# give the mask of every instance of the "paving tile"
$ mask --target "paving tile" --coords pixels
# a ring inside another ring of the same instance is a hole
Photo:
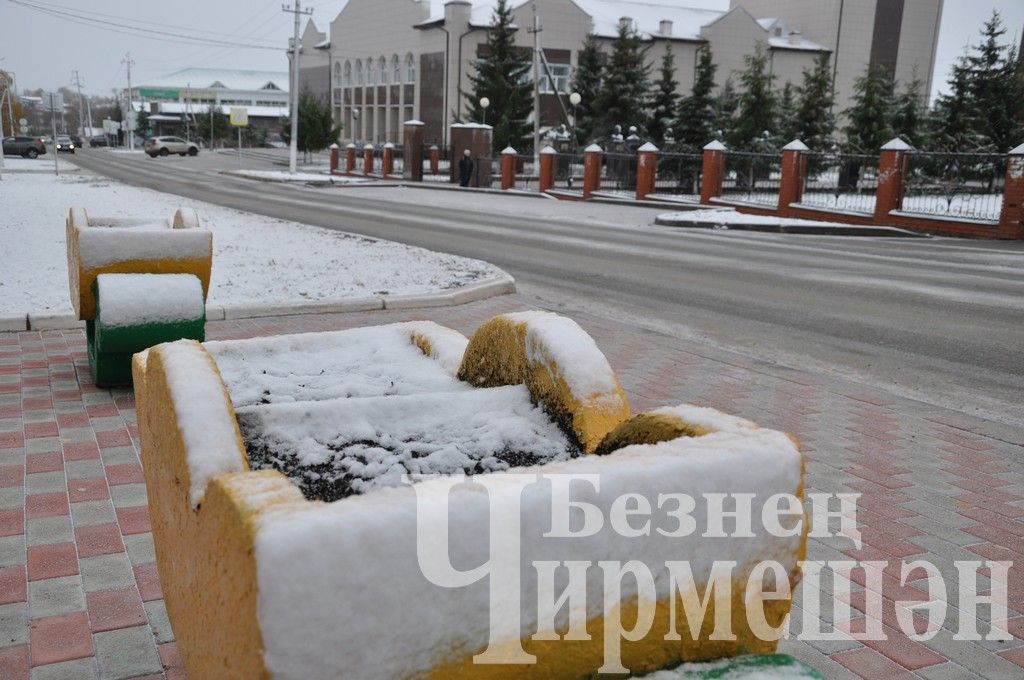
[[[123,540],[130,560],[133,565],[141,565],[155,562],[156,559],[154,541],[151,533],[127,535]]]
[[[151,531],[148,509],[145,505],[140,507],[116,508],[115,510],[122,533],[126,535],[141,533],[146,533]]]
[[[83,558],[79,561],[84,585],[86,592],[92,592],[117,589],[130,587],[134,585],[134,574],[126,554],[125,553],[114,554]]]
[[[27,473],[36,473],[60,471],[64,469],[63,455],[59,452],[49,452],[47,453],[36,453],[27,455],[26,470]]]
[[[102,476],[98,478],[68,480],[68,497],[71,502],[78,502],[102,500],[109,497],[108,487],[106,481]]]
[[[27,560],[26,545],[24,535],[11,535],[13,536],[0,537],[0,567],[25,565]]]
[[[69,514],[68,503],[68,498],[66,493],[61,492],[59,493],[49,493],[30,495],[24,496],[24,501],[26,518],[28,519]]]
[[[92,592],[87,594],[87,602],[92,632],[98,632],[138,626],[147,623],[147,614],[143,607],[143,603],[136,588],[132,587],[117,590]]]
[[[31,581],[78,574],[78,558],[74,543],[68,543],[30,547],[27,551],[28,579]]]
[[[147,673],[159,673],[163,667],[159,657],[151,629],[147,626],[97,633],[93,637],[96,650],[96,657],[100,671],[100,677],[104,680],[120,680],[134,677]]]
[[[80,558],[93,557],[100,555],[119,553],[124,552],[125,548],[119,528],[116,524],[103,524],[79,527],[74,530],[74,539],[77,545]]]
[[[25,476],[25,488],[27,494],[33,494],[56,493],[65,491],[65,476],[63,470],[58,471],[44,472],[30,474]]]
[[[85,595],[80,577],[76,575],[33,581],[28,584],[28,594],[29,614],[31,618],[40,618],[82,611],[86,609]]]
[[[116,523],[117,519],[112,503],[108,500],[103,500],[99,501],[89,501],[71,504],[71,514],[73,523],[75,527],[81,527],[100,524]]]
[[[139,460],[138,455],[134,448],[130,447],[119,447],[103,449],[101,455],[103,463],[108,466],[115,465],[138,464]]]
[[[27,604],[22,602],[4,605],[0,605],[0,648],[25,644],[29,644],[29,632]]]
[[[4,509],[0,511],[0,537],[5,536],[21,535],[25,532],[24,509],[20,508]]]
[[[162,594],[157,566],[154,562],[153,564],[134,565],[133,570],[137,586],[141,596],[144,601],[150,601],[162,598]]]
[[[99,673],[95,658],[90,656],[85,658],[45,665],[32,668],[30,680],[95,680]]]
[[[132,483],[130,484],[118,485],[110,488],[110,495],[115,508],[125,508],[143,506],[147,506],[148,500],[145,484],[141,483]]]
[[[29,519],[26,523],[26,536],[27,544],[30,548],[39,546],[70,542],[73,540],[70,517],[65,515]]]
[[[27,577],[25,568],[21,566],[13,566],[0,568],[0,605],[22,602],[26,601],[27,597]]]
[[[144,484],[144,478],[142,466],[136,463],[127,463],[129,464],[109,465],[106,467],[105,472],[108,482],[111,486],[115,486],[129,484]]]
[[[34,620],[30,623],[31,645],[31,658],[33,666],[49,664],[91,656],[93,652],[87,613],[77,612]]]
[[[4,646],[2,638],[0,640],[0,669],[3,669],[5,675],[1,676],[6,680],[21,680],[29,677],[30,663],[29,646],[26,644],[14,646]]]
[[[169,622],[164,600],[147,601],[144,606],[147,618],[155,636],[157,643],[164,643],[173,641],[175,638]]]
[[[12,487],[10,488],[0,488],[0,510],[9,509],[15,509],[22,510],[25,502],[25,495],[23,487]]]
[[[68,461],[64,468],[68,481],[72,480],[96,478],[102,478],[105,473],[104,468],[101,461],[96,459],[88,459],[84,460]]]

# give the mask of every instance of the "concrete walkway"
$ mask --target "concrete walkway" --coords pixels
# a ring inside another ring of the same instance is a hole
[[[684,402],[709,405],[797,435],[805,447],[808,491],[861,493],[857,517],[865,544],[859,551],[846,539],[810,539],[810,559],[889,560],[884,576],[882,619],[889,639],[881,642],[786,640],[780,647],[835,678],[1012,678],[1024,676],[1024,583],[1019,566],[1024,560],[1024,429],[980,420],[867,389],[847,381],[743,358],[665,335],[584,315],[573,315],[594,337],[618,372],[635,411]],[[146,507],[146,491],[137,454],[134,401],[130,390],[98,390],[89,381],[83,333],[47,331],[0,335],[0,678],[185,678],[162,601]],[[954,591],[945,628],[929,641],[915,642],[896,630],[894,601],[923,596],[923,580],[900,586],[900,559],[933,561],[955,592],[955,561],[992,559],[1015,561],[1008,587],[1010,642],[952,640],[957,621]],[[428,318],[469,334],[490,315],[527,308],[526,298],[514,295],[447,309],[373,312],[209,323],[208,338],[219,339],[340,328]],[[854,570],[851,602],[856,618],[866,609],[862,578]],[[821,620],[831,621],[831,598],[822,600]],[[798,601],[792,620],[799,633],[803,603]]]

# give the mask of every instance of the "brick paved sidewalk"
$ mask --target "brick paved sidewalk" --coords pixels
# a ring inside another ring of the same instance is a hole
[[[619,374],[635,411],[682,402],[709,405],[797,435],[805,446],[809,491],[861,493],[858,516],[865,546],[857,551],[847,539],[810,539],[810,559],[895,560],[884,573],[882,618],[890,639],[880,642],[786,640],[780,648],[821,669],[830,678],[1024,678],[1024,584],[1019,567],[1024,558],[1024,430],[990,423],[869,390],[850,382],[765,364],[583,314],[570,314],[591,332]],[[82,332],[0,333],[0,679],[184,677],[160,593],[141,467],[137,456],[134,402],[129,390],[99,390],[90,383]],[[955,585],[954,560],[1009,560],[1015,562],[1008,586],[1011,642],[952,640],[956,617],[954,591],[945,628],[929,641],[915,642],[896,630],[895,600],[922,598],[923,580],[900,586],[899,559],[931,561]],[[529,306],[522,296],[505,297],[449,309],[384,312],[209,323],[210,339],[342,328],[426,317],[468,333],[493,314]],[[863,575],[853,572],[850,602],[857,618],[866,610]],[[831,621],[831,602],[824,600],[820,619]],[[804,618],[799,597],[793,613],[794,623]]]

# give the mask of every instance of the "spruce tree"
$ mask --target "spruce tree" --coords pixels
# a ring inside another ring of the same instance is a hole
[[[796,88],[788,80],[777,96],[776,120],[772,129],[775,131],[773,135],[777,145],[781,147],[800,136],[800,132],[798,116],[798,105]]]
[[[930,136],[931,141],[936,150],[967,152],[975,150],[984,145],[984,139],[976,132],[980,126],[978,119],[978,109],[974,100],[971,84],[971,75],[966,56],[962,56],[954,66],[948,80],[949,92],[940,95],[934,107]]]
[[[675,79],[675,67],[674,54],[668,44],[662,57],[659,77],[655,84],[653,97],[651,101],[651,114],[647,127],[647,136],[657,144],[663,145],[666,133],[672,130],[677,109],[679,97],[676,92],[679,84]]]
[[[465,94],[467,111],[466,116],[470,121],[483,122],[484,110],[479,103],[484,96],[490,100],[486,115],[487,123],[493,126],[492,142],[495,153],[508,146],[520,149],[530,134],[531,127],[528,120],[533,108],[532,95],[532,86],[528,78],[532,66],[529,57],[517,48],[515,42],[515,29],[512,13],[507,0],[498,0],[482,55],[476,60],[474,73],[469,76],[472,86],[471,92]]]
[[[713,139],[715,130],[719,129],[716,102],[712,95],[715,85],[715,75],[717,67],[713,62],[711,47],[703,46],[698,49],[697,65],[694,83],[690,96],[684,98],[680,101],[675,130],[675,138],[682,148],[690,150],[699,150]],[[729,112],[730,117],[735,108],[734,104]],[[731,91],[731,81],[725,87]]]
[[[1016,73],[1017,57],[1015,48],[1007,46],[1002,39],[1006,32],[998,12],[994,10],[992,16],[983,27],[981,44],[974,46],[973,53],[967,57],[966,63],[970,72],[969,85],[974,105],[977,109],[976,119],[978,126],[976,130],[983,139],[983,144],[989,151],[1006,152],[1014,146],[1018,130],[1017,115],[1022,104],[1018,98]]]
[[[298,104],[298,127],[297,148],[305,153],[320,151],[337,141],[341,128],[334,125],[329,103],[323,101],[308,88],[301,92]],[[290,121],[287,117],[282,119],[283,127],[281,135],[286,144],[290,142]]]
[[[798,90],[799,103],[796,115],[797,121],[795,125],[796,135],[813,151],[826,151],[831,147],[835,131],[836,121],[832,110],[834,105],[834,92],[830,54],[823,53],[817,57],[813,69],[803,71],[803,81]]]
[[[612,46],[612,51],[605,72],[605,78],[596,102],[596,134],[603,136],[610,134],[616,125],[621,125],[624,131],[635,124],[640,129],[647,121],[649,79],[649,68],[645,62],[646,51],[642,46],[641,38],[630,26],[621,25]]]
[[[576,108],[576,127],[577,143],[584,144],[593,140],[595,136],[596,103],[600,92],[605,70],[606,56],[601,49],[597,35],[587,34],[578,55],[577,64],[572,83],[572,90],[581,96],[581,102]]]
[[[229,141],[232,131],[228,114],[221,113],[218,106],[210,105],[205,111],[197,114],[196,119],[197,136],[201,139],[207,142],[211,142],[211,126],[213,134],[212,136],[213,142],[227,140]]]
[[[744,57],[745,68],[740,75],[742,90],[739,99],[739,112],[728,140],[731,149],[763,150],[766,131],[771,136],[776,132],[772,129],[776,123],[775,115],[777,106],[776,98],[772,88],[774,77],[768,70],[768,58],[763,43],[759,42],[753,54]]]
[[[736,118],[739,105],[739,95],[736,91],[732,78],[728,77],[719,94],[714,101],[714,127],[710,135],[719,141],[724,142],[733,138],[734,129],[736,125]],[[700,145],[701,149],[707,142]]]
[[[847,124],[844,130],[849,150],[860,153],[875,153],[896,135],[892,127],[893,112],[892,107],[895,85],[890,71],[883,66],[869,66],[864,74],[855,81],[853,104],[845,113]]]
[[[923,92],[924,84],[918,75],[915,68],[911,81],[905,85],[896,100],[893,113],[892,126],[895,134],[916,148],[924,148],[926,121],[926,109],[923,103]]]

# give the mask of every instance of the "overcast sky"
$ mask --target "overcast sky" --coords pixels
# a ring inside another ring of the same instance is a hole
[[[134,64],[132,80],[139,82],[191,66],[269,70],[287,70],[283,48],[292,30],[292,16],[281,11],[282,0],[134,0],[45,0],[46,5],[58,11],[88,13],[92,18],[112,24],[131,22],[158,31],[272,47],[279,49],[242,49],[226,46],[187,45],[168,41],[176,38],[154,34],[153,39],[124,34],[122,28],[107,24],[107,30],[32,10],[8,0],[0,0],[0,68],[15,72],[20,88],[53,88],[72,83],[72,71],[77,69],[86,92],[107,94],[113,88],[126,86],[126,74],[122,60],[130,50]],[[1024,0],[946,0],[938,51],[936,89],[944,88],[949,67],[968,43],[976,42],[978,30],[994,9],[1000,11],[1009,30],[1008,35],[1019,42],[1024,23]],[[336,16],[343,0],[311,0],[315,19],[322,28]],[[729,0],[689,0],[686,5],[718,9],[728,8]],[[44,0],[27,0],[43,5]]]

